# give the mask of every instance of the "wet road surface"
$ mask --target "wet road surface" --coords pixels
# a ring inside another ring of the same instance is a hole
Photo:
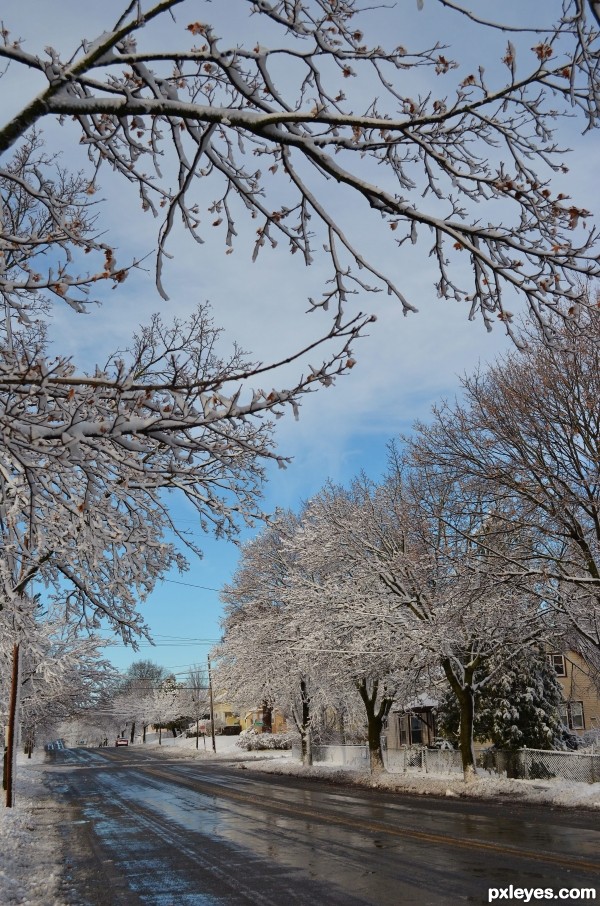
[[[56,753],[46,775],[54,798],[66,812],[64,832],[68,857],[64,898],[75,906],[115,906],[141,904],[152,906],[373,906],[448,906],[459,903],[485,903],[490,887],[552,888],[558,902],[583,902],[579,899],[557,899],[560,888],[593,888],[600,904],[600,818],[594,812],[404,796],[385,791],[350,789],[304,779],[256,773],[213,761],[168,761],[139,748],[107,750],[74,749]]]

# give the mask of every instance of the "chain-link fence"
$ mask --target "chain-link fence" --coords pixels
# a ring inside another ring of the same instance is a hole
[[[566,752],[524,749],[512,752],[506,751],[489,750],[480,754],[477,760],[478,766],[493,774],[516,779],[550,780],[555,778],[590,783],[600,783],[600,754],[583,754]],[[462,764],[460,752],[456,750],[444,750],[413,747],[398,749],[387,749],[384,745],[383,750],[384,764],[387,771],[394,774],[417,773],[427,773],[439,775],[462,774]],[[369,770],[369,754],[367,745],[313,745],[312,750],[313,764],[330,764],[354,770]],[[292,751],[293,757],[300,761],[301,756],[300,745],[294,744]]]
[[[428,773],[443,774],[462,773],[461,757],[459,751],[447,750],[429,749],[422,747],[411,747],[399,750],[391,749],[384,749],[384,762],[386,769],[389,773],[405,773],[414,771]]]
[[[506,774],[508,778],[548,780],[557,778],[588,783],[600,782],[600,754],[593,754],[525,749],[513,752],[503,751],[492,751],[482,756],[482,766],[499,774]]]
[[[448,774],[462,771],[460,752],[454,751],[431,750],[421,747],[414,747],[400,750],[388,749],[383,747],[384,768],[391,773],[404,773],[411,771]],[[312,759],[314,764],[329,764],[356,770],[369,770],[369,753],[367,745],[312,745]],[[301,746],[295,743],[292,748],[292,757],[301,760]]]
[[[367,745],[334,745],[313,745],[311,751],[313,764],[330,764],[351,769],[364,770],[369,770],[369,753]],[[301,761],[301,748],[299,743],[295,743],[292,747],[292,757]]]

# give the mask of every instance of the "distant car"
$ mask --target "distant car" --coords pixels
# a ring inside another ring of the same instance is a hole
[[[120,737],[116,739],[115,744],[116,747],[124,746],[128,746],[130,741],[126,738],[124,737]]]

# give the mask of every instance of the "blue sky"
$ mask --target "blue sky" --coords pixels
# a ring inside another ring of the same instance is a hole
[[[358,365],[334,386],[304,399],[299,422],[287,417],[277,424],[279,452],[294,459],[287,470],[270,469],[264,496],[264,509],[269,512],[279,506],[296,508],[330,479],[344,483],[362,469],[375,478],[385,469],[387,442],[410,428],[416,418],[426,419],[433,402],[458,392],[459,376],[510,348],[500,325],[489,335],[480,321],[468,322],[466,308],[436,299],[432,262],[406,247],[381,262],[418,306],[420,313],[404,318],[397,302],[383,295],[356,300],[361,309],[376,312],[378,320],[355,349]],[[167,271],[168,304],[161,303],[155,291],[151,269],[135,272],[117,292],[106,291],[102,307],[83,317],[58,307],[53,314],[51,333],[57,350],[71,355],[84,368],[123,345],[136,327],[155,311],[182,316],[206,298],[213,304],[215,322],[225,328],[224,345],[235,341],[259,358],[279,357],[319,329],[318,315],[305,315],[307,297],[316,294],[326,275],[319,261],[308,271],[284,252],[266,251],[253,266],[250,261],[250,239],[243,231],[234,255],[226,257],[222,239],[211,234],[200,248],[178,233],[173,240],[178,253]],[[109,649],[109,657],[120,671],[139,658],[150,658],[179,674],[195,663],[204,663],[209,647],[219,635],[218,589],[231,578],[239,554],[232,544],[205,537],[203,561],[193,560],[186,575],[173,574],[159,584],[141,610],[157,642],[153,649],[144,644],[137,653],[116,645]],[[47,44],[72,52],[82,35],[91,38],[111,25],[125,4],[117,0],[85,5],[78,0],[3,0],[2,19],[13,35],[27,38],[25,50],[38,52]],[[454,55],[464,61],[465,71],[483,59],[492,69],[507,39],[501,35],[472,42],[463,19],[449,16],[432,0],[418,13],[416,0],[402,0],[393,7],[380,7],[369,15],[375,41],[413,46],[430,46],[437,37],[455,46]],[[120,260],[150,252],[154,245],[157,223],[140,212],[135,192],[103,172],[100,217],[120,251]],[[257,32],[259,16],[248,18],[248,5],[237,0],[208,4],[189,1],[177,15],[179,22],[151,39],[182,43],[186,23],[198,19],[217,20],[219,31],[269,43],[267,33]],[[573,148],[569,175],[563,178],[566,191],[587,208],[598,193],[598,139],[579,137],[577,122],[560,124],[563,140]],[[5,115],[41,86],[33,77],[29,82],[10,70],[0,83]],[[357,236],[376,257],[379,253],[377,236],[361,235],[360,212],[352,210],[354,202],[331,197]],[[43,128],[50,146],[64,149],[65,163],[78,166],[77,149],[70,145],[66,130],[46,123]],[[505,0],[502,14],[516,23],[539,15],[541,5]],[[193,512],[180,504],[175,511],[181,527],[194,529]],[[413,94],[428,89],[424,73],[410,75]],[[473,5],[483,14],[495,15],[499,4],[484,0]],[[548,5],[558,10],[561,4],[553,0]]]

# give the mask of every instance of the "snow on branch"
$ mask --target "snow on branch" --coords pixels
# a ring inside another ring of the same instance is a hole
[[[228,250],[239,240],[239,220],[248,215],[256,231],[254,254],[280,242],[308,264],[324,254],[330,266],[329,286],[312,307],[331,307],[338,324],[349,294],[384,290],[399,299],[406,312],[416,307],[390,268],[382,268],[353,237],[367,222],[387,226],[388,254],[394,256],[405,242],[425,244],[437,268],[437,295],[466,303],[470,318],[480,315],[489,329],[497,318],[511,334],[514,302],[522,298],[537,321],[549,324],[548,312],[561,312],[561,301],[574,299],[579,278],[598,274],[596,236],[585,207],[552,187],[552,172],[565,170],[565,153],[554,137],[555,118],[574,113],[586,128],[596,126],[599,106],[597,4],[554,0],[540,25],[530,28],[486,20],[450,0],[440,2],[447,14],[460,16],[474,42],[505,31],[511,38],[487,73],[482,64],[466,75],[441,42],[429,48],[383,47],[367,38],[374,10],[363,10],[352,0],[332,6],[319,0],[295,3],[247,0],[256,34],[280,33],[279,43],[248,42],[246,30],[235,44],[224,45],[211,22],[185,20],[182,0],[167,0],[143,10],[142,4],[128,4],[115,27],[80,45],[66,62],[51,47],[38,56],[29,53],[5,31],[0,55],[14,65],[43,72],[49,85],[0,129],[0,153],[26,138],[47,116],[56,116],[88,152],[90,166],[87,185],[92,192],[106,164],[137,188],[143,208],[163,218],[158,239],[156,283],[166,298],[163,269],[176,216],[199,243],[208,229],[221,229]],[[181,33],[177,47],[144,50],[145,33],[175,11],[181,14],[169,32]],[[407,78],[422,71],[432,89],[414,98],[407,93]],[[173,183],[163,173],[174,155],[178,175]]]

